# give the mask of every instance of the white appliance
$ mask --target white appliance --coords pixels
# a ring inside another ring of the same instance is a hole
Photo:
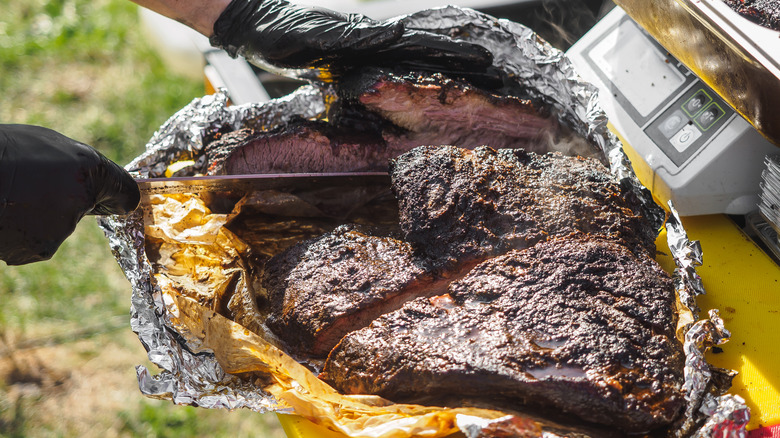
[[[718,213],[746,214],[758,208],[761,176],[765,155],[778,153],[780,148],[770,143],[716,93],[670,54],[617,6],[567,51],[581,77],[599,87],[599,101],[614,128],[628,148],[638,176],[664,205],[670,199],[681,215],[698,215]]]

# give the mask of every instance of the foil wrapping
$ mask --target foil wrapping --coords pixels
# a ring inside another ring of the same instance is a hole
[[[764,160],[765,168],[762,172],[761,190],[761,202],[759,205],[760,213],[774,229],[777,235],[780,235],[780,155],[767,155]],[[780,244],[780,238],[777,243]]]
[[[176,113],[155,132],[146,146],[146,151],[125,167],[139,177],[150,178],[164,176],[166,169],[171,163],[199,156],[204,146],[204,139],[224,130],[235,130],[245,128],[266,129],[283,124],[294,117],[313,118],[324,113],[325,104],[322,90],[306,86],[299,89],[287,96],[267,102],[241,105],[229,105],[229,98],[226,93],[222,92],[196,99]]]
[[[313,419],[316,404],[320,411],[331,410],[334,417],[380,411],[367,422],[330,422],[325,425],[350,436],[442,436],[459,430],[468,437],[499,436],[558,436],[529,420],[499,412],[479,410],[448,410],[402,405],[389,405],[379,398],[346,398],[332,392],[304,367],[258,335],[200,305],[177,296],[174,289],[157,281],[145,248],[146,230],[142,211],[123,217],[115,216],[98,219],[117,260],[132,286],[131,327],[147,350],[150,361],[160,369],[155,373],[140,365],[136,371],[141,392],[150,397],[171,400],[177,404],[226,409],[247,408],[259,412],[295,413]],[[533,96],[547,103],[561,122],[589,140],[602,153],[612,172],[644,201],[646,213],[660,229],[666,216],[635,176],[617,138],[607,130],[607,117],[599,107],[597,89],[580,78],[568,59],[525,26],[457,6],[426,10],[398,18],[408,27],[453,36],[483,45],[494,54],[494,64]],[[723,377],[728,371],[712,369],[703,357],[708,348],[727,341],[729,334],[716,312],[701,320],[694,297],[705,292],[695,268],[701,264],[701,247],[689,239],[672,205],[666,224],[668,243],[676,262],[675,285],[679,298],[680,325],[678,332],[686,352],[685,383],[687,405],[685,418],[669,432],[670,436],[710,436],[713,430],[723,437],[742,437],[750,414],[741,398],[725,394]],[[126,167],[138,177],[159,177],[172,162],[191,159],[197,163],[205,139],[222,130],[246,127],[271,128],[295,117],[316,118],[323,114],[328,86],[314,83],[280,99],[254,104],[231,106],[224,90],[195,100],[172,116],[151,138],[144,153]],[[275,381],[262,387],[246,374],[270,373]],[[213,227],[228,218],[204,211],[201,215]],[[160,235],[183,240],[175,231],[163,230]]]

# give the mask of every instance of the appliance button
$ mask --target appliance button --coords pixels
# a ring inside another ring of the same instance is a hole
[[[692,117],[708,104],[712,100],[706,92],[702,89],[700,89],[683,105],[683,109],[687,112],[686,113]]]
[[[696,118],[696,122],[702,130],[706,131],[714,125],[725,113],[721,107],[717,103],[713,103],[708,107]]]
[[[677,132],[678,132],[681,127],[690,120],[685,116],[681,110],[676,110],[669,116],[660,124],[659,129],[663,135],[667,138],[669,138]]]
[[[703,133],[692,124],[688,124],[675,134],[670,140],[671,144],[680,152],[682,152],[691,146]]]

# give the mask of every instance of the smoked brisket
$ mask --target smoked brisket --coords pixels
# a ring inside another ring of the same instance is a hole
[[[371,130],[350,130],[319,121],[298,120],[270,131],[256,132],[250,129],[243,129],[223,135],[220,139],[209,144],[206,149],[209,174],[318,173],[382,170],[386,168],[388,159],[387,147],[379,132]]]
[[[676,318],[674,310],[675,296],[670,277],[651,258],[633,253],[621,245],[596,238],[564,239],[545,241],[525,250],[515,250],[480,264],[464,278],[451,284],[447,295],[416,299],[398,310],[376,319],[370,326],[346,335],[329,355],[321,378],[346,394],[376,394],[397,402],[435,401],[453,397],[486,401],[510,409],[549,408],[630,432],[643,432],[670,423],[678,416],[684,403],[682,391],[684,355],[675,337]]]
[[[780,0],[724,0],[725,3],[742,16],[753,22],[768,28],[780,31]]]
[[[388,161],[420,145],[439,144],[456,144],[467,149],[487,144],[495,148],[523,148],[536,151],[545,151],[555,144],[564,144],[567,152],[585,153],[593,148],[584,141],[555,142],[561,137],[571,138],[570,134],[551,116],[528,100],[490,93],[466,83],[447,78],[439,74],[416,75],[412,74],[400,75],[370,69],[339,82],[339,99],[330,107],[327,121],[296,120],[268,131],[241,130],[225,134],[205,146],[209,174],[292,173],[368,171],[386,171]]]
[[[527,99],[491,93],[466,82],[455,80],[441,74],[396,74],[376,69],[367,69],[342,81],[339,91],[340,103],[353,110],[348,114],[365,111],[375,114],[402,129],[405,134],[405,141],[414,147],[422,145],[457,145],[463,148],[471,149],[481,145],[489,145],[494,148],[523,148],[536,151],[547,150],[550,145],[541,139],[545,134],[555,132],[560,129],[556,120],[544,110]],[[396,151],[405,152],[411,149],[394,147]],[[336,117],[347,117],[337,113]]]
[[[450,146],[430,146],[417,148],[391,162],[392,188],[399,202],[400,224],[407,240],[426,253],[429,258],[444,266],[474,263],[516,248],[526,248],[551,237],[574,234],[598,236],[622,243],[634,250],[654,255],[656,231],[640,210],[640,202],[598,160],[567,156],[557,153],[538,154],[518,149],[495,150],[488,147],[480,147],[472,151]]]
[[[333,346],[347,333],[365,326],[382,314],[400,307],[406,301],[419,296],[429,296],[442,292],[446,285],[440,285],[435,276],[430,273],[424,261],[415,257],[408,243],[388,237],[372,235],[360,227],[343,225],[317,238],[297,244],[271,259],[265,266],[263,285],[267,295],[265,300],[270,306],[270,314],[266,324],[297,353],[312,356],[326,356]]]

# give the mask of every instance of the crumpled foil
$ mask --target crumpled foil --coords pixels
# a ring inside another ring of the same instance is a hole
[[[293,412],[303,416],[306,407],[290,390],[280,397],[262,390],[250,380],[238,377],[243,368],[219,363],[214,351],[202,346],[200,334],[188,333],[183,321],[190,317],[189,304],[164,291],[155,281],[152,267],[145,251],[144,213],[137,212],[125,217],[112,216],[99,219],[115,256],[132,286],[131,326],[147,350],[150,361],[161,369],[155,376],[143,365],[137,368],[140,391],[150,397],[168,399],[177,404],[226,409],[247,408],[260,412]],[[603,152],[614,174],[644,201],[647,216],[660,228],[664,221],[664,214],[635,176],[618,140],[607,128],[607,118],[599,106],[596,88],[581,80],[564,54],[543,41],[531,30],[520,24],[491,17],[473,10],[449,7],[427,10],[396,18],[409,27],[449,35],[483,45],[494,54],[494,66],[504,71],[533,96],[549,104],[561,122],[586,138]],[[669,245],[677,265],[674,277],[680,304],[680,326],[677,334],[684,336],[685,364],[686,415],[682,423],[669,435],[743,437],[750,413],[741,398],[726,394],[721,381],[728,371],[712,369],[703,357],[707,349],[727,341],[729,335],[717,313],[711,312],[708,319],[699,319],[695,297],[705,292],[695,268],[701,264],[701,247],[689,240],[672,205],[666,226]],[[228,98],[224,91],[195,100],[170,118],[150,140],[144,153],[126,167],[137,176],[158,177],[172,162],[198,158],[204,139],[223,129],[233,130],[245,127],[271,128],[297,116],[312,118],[319,117],[325,108],[324,87],[311,85],[303,87],[286,97],[267,102],[236,106],[228,105]],[[549,432],[540,432],[519,417],[467,411],[455,413],[452,427],[471,438],[487,436],[557,436]],[[354,436],[406,436],[412,432],[437,436],[430,427],[436,420],[435,413],[425,412],[430,421],[416,424],[414,429],[405,428],[413,418],[396,418],[376,424],[370,430],[338,429]],[[292,387],[301,387],[307,378],[313,386],[317,381],[300,373],[298,382],[290,376]],[[244,337],[254,336],[245,329]]]
[[[325,104],[322,91],[310,86],[304,86],[287,96],[266,102],[233,106],[229,104],[229,98],[226,93],[222,92],[196,99],[173,115],[153,136],[147,144],[145,152],[125,167],[139,177],[150,178],[163,176],[167,167],[174,162],[198,156],[204,146],[204,139],[224,129],[231,131],[244,128],[263,130],[286,123],[293,117],[313,118],[325,112]]]
[[[683,388],[687,403],[683,422],[673,436],[681,437],[692,433],[697,437],[746,437],[747,433],[745,428],[750,418],[750,413],[742,397],[723,393],[728,389],[717,386],[713,373],[726,374],[729,384],[733,373],[727,370],[714,370],[707,362],[703,354],[710,348],[728,342],[730,335],[716,309],[710,310],[708,319],[699,319],[700,310],[696,303],[696,297],[705,293],[701,279],[695,269],[702,264],[702,251],[699,242],[689,240],[676,210],[671,202],[669,202],[670,215],[666,222],[667,242],[677,266],[673,276],[676,290],[681,307],[677,333],[684,336],[684,350],[686,359],[684,373],[685,379]]]
[[[761,202],[759,205],[760,213],[774,229],[777,234],[780,235],[780,155],[767,155],[764,160],[765,168],[762,172],[761,191]]]

